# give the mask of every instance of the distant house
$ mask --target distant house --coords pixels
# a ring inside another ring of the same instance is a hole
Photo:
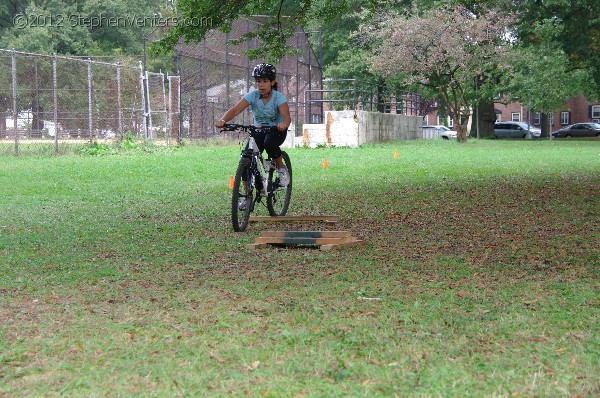
[[[17,116],[17,129],[26,129],[30,128],[33,118],[33,114],[30,108],[29,110],[25,110],[20,112]],[[7,130],[14,129],[14,119],[11,117],[5,117],[5,126]]]
[[[588,101],[583,95],[579,95],[568,100],[562,108],[550,115],[550,123],[552,131],[562,128],[562,127],[576,123],[593,122],[600,123],[600,101],[592,102]],[[497,121],[529,121],[531,125],[541,126],[541,114],[534,110],[529,110],[517,101],[508,104],[496,103],[495,107],[497,111]]]
[[[437,109],[431,109],[423,118],[423,125],[443,125],[453,129],[455,128],[453,118],[447,115],[439,113]],[[472,124],[472,116],[467,122],[467,130],[470,131]],[[437,106],[435,104],[434,108]]]
[[[206,102],[216,103],[225,102],[227,96],[229,92],[230,95],[235,92],[239,94],[239,98],[236,101],[242,98],[244,94],[248,92],[249,88],[247,86],[247,79],[239,79],[231,82],[228,87],[225,83],[223,83],[213,86],[206,89]]]
[[[562,108],[550,115],[550,130],[554,131],[568,125],[576,123],[593,122],[600,123],[600,101],[588,101],[583,95],[579,95],[568,100]],[[539,111],[529,109],[517,101],[506,104],[502,102],[495,102],[496,118],[497,121],[523,121],[528,122],[533,126],[541,127],[541,115]],[[436,109],[424,116],[423,124],[441,124],[453,128],[453,122],[451,118],[447,116],[438,114]],[[471,125],[471,121],[469,121],[469,129]]]

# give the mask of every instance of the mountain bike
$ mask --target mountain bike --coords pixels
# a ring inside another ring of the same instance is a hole
[[[276,127],[258,127],[250,125],[225,124],[222,131],[244,131],[248,136],[242,149],[234,180],[231,204],[231,217],[233,228],[237,233],[246,230],[250,215],[254,210],[256,203],[265,203],[261,201],[266,198],[266,207],[271,216],[284,216],[289,208],[292,190],[292,167],[290,159],[286,152],[282,150],[282,160],[288,171],[289,177],[289,184],[285,187],[280,186],[278,171],[273,159],[264,159],[258,148],[255,138],[260,134],[265,134]]]

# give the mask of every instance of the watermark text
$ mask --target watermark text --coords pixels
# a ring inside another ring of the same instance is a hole
[[[167,26],[181,25],[193,27],[212,26],[212,19],[209,17],[192,17],[188,18],[168,17],[158,16],[160,15],[146,16],[129,15],[121,16],[112,16],[101,14],[97,16],[90,16],[78,14],[67,14],[69,15],[57,14],[50,15],[42,14],[16,14],[13,19],[13,23],[16,28],[20,29],[40,27],[52,27],[59,28],[68,27],[72,28],[76,27],[97,28],[103,27],[120,28],[169,27]]]

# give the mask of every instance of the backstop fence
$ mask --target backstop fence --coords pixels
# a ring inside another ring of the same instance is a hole
[[[181,85],[182,137],[192,139],[213,137],[219,133],[213,125],[228,109],[239,101],[255,85],[251,75],[254,66],[263,60],[248,59],[247,51],[258,48],[260,44],[258,40],[245,41],[240,44],[232,44],[233,40],[239,39],[256,30],[261,21],[261,17],[240,19],[234,22],[229,33],[214,31],[199,43],[180,43],[177,48]],[[309,90],[322,89],[322,71],[318,59],[311,46],[307,33],[301,28],[297,28],[293,37],[289,39],[288,44],[297,53],[284,56],[280,63],[276,64],[279,89],[287,98],[293,123],[298,131],[302,123],[318,123],[322,121],[323,109],[321,103],[308,102],[305,93]],[[236,118],[236,122],[244,124],[251,123],[252,117],[248,109]]]
[[[44,152],[60,153],[61,144],[82,143],[105,139],[123,139],[127,133],[150,139],[161,139],[169,143],[172,137],[177,138],[179,133],[179,77],[143,71],[141,66],[110,63],[81,58],[35,54],[0,49],[0,152],[13,152],[19,154],[32,148],[38,152],[42,147]]]

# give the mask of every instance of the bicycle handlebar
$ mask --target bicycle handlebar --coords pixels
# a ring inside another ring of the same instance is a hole
[[[253,134],[259,132],[278,131],[276,126],[258,126],[250,125],[230,124],[225,124],[220,132],[227,131],[233,131],[240,130],[248,132]]]

